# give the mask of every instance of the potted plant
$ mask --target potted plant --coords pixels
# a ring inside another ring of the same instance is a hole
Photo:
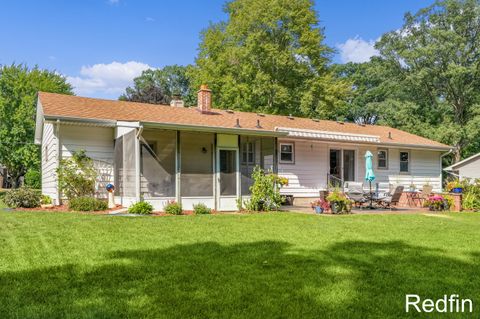
[[[457,180],[447,183],[447,191],[458,194],[463,192],[463,184],[457,178]]]
[[[412,181],[409,187],[410,191],[413,192],[416,190],[416,185],[412,182],[414,181]]]
[[[327,196],[326,200],[327,199],[330,205],[331,210],[333,214],[337,214],[346,213],[350,212],[352,207],[352,201],[346,198],[344,194],[337,190],[335,190]]]
[[[326,200],[320,199],[312,202],[311,201],[311,206],[315,211],[315,213],[320,214],[328,210],[330,207],[329,203]]]
[[[441,211],[448,210],[450,207],[450,203],[447,199],[440,195],[433,195],[428,197],[424,204],[424,207],[428,207],[430,211]]]

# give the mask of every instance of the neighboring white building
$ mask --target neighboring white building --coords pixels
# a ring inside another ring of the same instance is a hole
[[[457,163],[445,168],[445,171],[449,172],[457,176],[461,179],[480,179],[480,153],[472,156]]]
[[[169,200],[178,200],[187,211],[196,203],[201,202],[216,210],[236,210],[236,200],[249,196],[249,187],[252,183],[251,174],[256,165],[275,171],[289,179],[289,185],[281,189],[283,194],[301,198],[318,198],[320,190],[325,190],[332,176],[343,181],[364,181],[365,157],[367,149],[373,153],[377,182],[408,185],[413,184],[420,188],[427,183],[434,186],[434,191],[441,191],[441,155],[450,150],[449,146],[390,127],[338,122],[277,115],[270,115],[215,109],[211,108],[211,91],[203,86],[199,92],[199,106],[193,108],[104,100],[40,92],[38,97],[35,141],[42,147],[42,191],[59,203],[60,197],[56,172],[60,159],[71,156],[74,151],[84,150],[93,159],[98,172],[97,196],[106,197],[105,185],[112,182],[116,187],[116,202],[126,206],[143,199],[152,203],[159,210]]]

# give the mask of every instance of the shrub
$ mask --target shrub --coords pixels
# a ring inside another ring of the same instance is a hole
[[[17,207],[26,208],[32,208],[40,206],[40,201],[41,197],[40,195],[40,191],[25,187],[20,187],[22,188],[15,189],[8,191],[4,197],[4,203],[8,206],[12,208],[19,208]]]
[[[65,196],[70,200],[78,197],[93,196],[95,189],[95,184],[97,173],[94,168],[93,160],[85,154],[84,150],[74,153],[72,157],[61,160],[57,170],[59,187],[64,196]]]
[[[137,202],[128,208],[128,213],[133,214],[138,214],[147,215],[152,213],[153,211],[153,207],[150,203],[146,202]]]
[[[103,211],[107,209],[108,207],[107,202],[92,197],[88,197],[84,196],[85,197],[80,197],[74,198],[69,201],[69,208],[70,210],[79,211]]]
[[[29,169],[25,175],[25,181],[24,179],[25,186],[35,189],[41,189],[41,174],[39,170],[31,169]]]
[[[266,172],[257,165],[254,169],[252,176],[254,183],[250,188],[251,196],[250,200],[245,202],[246,209],[252,211],[268,211],[277,210],[283,201],[280,191],[281,186],[288,183],[287,179],[274,174],[270,171]]]
[[[167,214],[176,215],[181,215],[182,213],[182,205],[174,201],[169,201],[167,205],[165,205],[164,209]]]
[[[40,203],[43,205],[49,205],[53,203],[53,202],[50,196],[46,195],[41,195],[41,198]]]
[[[193,205],[194,213],[194,214],[199,215],[205,214],[209,214],[211,213],[211,209],[206,206],[205,204],[201,203],[195,205]]]
[[[345,197],[346,196],[337,189],[334,190],[334,191],[329,194],[325,199],[329,202],[332,213],[336,214],[349,213],[351,212],[353,201],[352,201]]]

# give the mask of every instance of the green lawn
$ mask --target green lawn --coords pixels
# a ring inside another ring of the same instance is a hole
[[[0,318],[89,318],[93,317],[168,318],[390,318],[405,317],[404,306],[405,294],[418,294],[432,299],[455,293],[473,300],[477,317],[477,306],[480,301],[480,214],[449,214],[442,217],[419,215],[356,215],[329,217],[289,213],[278,213],[251,215],[234,215],[143,217],[136,218],[56,213],[0,212]],[[421,314],[422,318],[450,317],[444,314]]]

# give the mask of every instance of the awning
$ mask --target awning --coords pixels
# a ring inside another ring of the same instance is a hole
[[[323,131],[300,129],[278,127],[275,131],[288,133],[288,137],[302,138],[313,139],[328,140],[337,141],[358,142],[371,143],[380,143],[380,136],[347,133],[337,132]]]

